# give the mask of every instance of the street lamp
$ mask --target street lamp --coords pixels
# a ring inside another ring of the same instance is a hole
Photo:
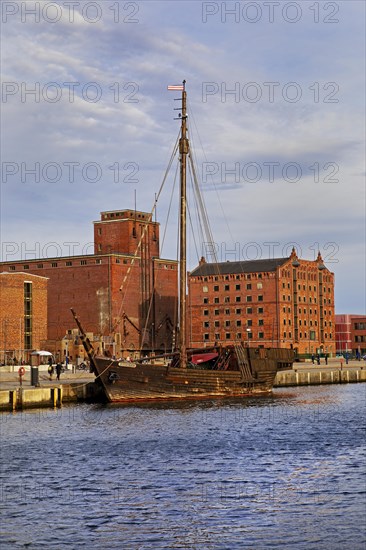
[[[66,340],[65,345],[65,367],[67,371],[68,368],[69,359],[68,354],[68,340]]]

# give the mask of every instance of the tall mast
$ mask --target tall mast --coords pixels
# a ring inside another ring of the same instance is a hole
[[[180,365],[182,369],[187,367],[186,325],[186,285],[187,281],[186,262],[186,162],[189,149],[189,145],[187,137],[187,126],[186,101],[185,80],[183,81],[182,102],[181,127],[181,135],[179,143],[180,163],[180,273],[180,283],[179,292],[180,297],[179,318]]]

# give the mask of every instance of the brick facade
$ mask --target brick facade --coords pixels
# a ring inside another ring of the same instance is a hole
[[[3,262],[0,267],[8,273],[21,273],[23,277],[41,275],[49,278],[47,309],[49,351],[65,350],[60,341],[76,327],[69,308],[75,309],[86,331],[96,336],[97,348],[103,347],[118,355],[126,355],[136,350],[167,352],[173,349],[178,309],[178,266],[176,261],[159,258],[159,224],[151,220],[151,214],[132,210],[102,212],[100,221],[94,222],[95,254],[90,255]],[[320,253],[315,261],[299,259],[294,250],[289,258],[208,264],[202,259],[199,266],[188,274],[188,344],[193,347],[209,346],[219,341],[224,344],[239,342],[262,347],[293,347],[301,356],[319,352],[335,353],[334,276],[324,265]]]
[[[29,352],[34,349],[40,349],[47,338],[47,295],[48,279],[27,273],[17,273],[1,272],[0,277],[0,362],[7,363],[15,358],[18,362],[29,359]]]
[[[218,341],[229,344],[241,342],[250,346],[295,348],[300,356],[318,352],[335,354],[334,285],[334,275],[324,265],[320,254],[315,261],[300,260],[293,251],[290,257],[267,260],[259,260],[243,262],[228,262],[220,264],[208,264],[202,259],[199,266],[189,274],[189,321],[190,329],[189,338],[192,346],[209,346]]]
[[[366,354],[366,315],[339,314],[335,316],[336,328],[336,347],[337,353],[345,354],[347,352],[354,356],[358,354],[362,355]]]
[[[10,273],[19,272],[45,276],[49,278],[48,297],[48,342],[52,352],[60,347],[58,343],[75,325],[69,308],[75,310],[87,332],[103,336],[107,349],[118,354],[143,348],[147,350],[171,348],[177,308],[178,276],[177,261],[159,259],[159,224],[151,221],[151,215],[143,212],[127,211],[101,212],[101,222],[94,222],[95,236],[95,249],[100,251],[92,255],[76,256],[6,262],[0,264],[2,269]]]

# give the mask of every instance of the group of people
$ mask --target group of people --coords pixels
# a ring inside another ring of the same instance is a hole
[[[320,365],[320,354],[318,353],[317,352],[316,357],[313,353],[311,357],[312,360],[312,364],[314,364],[316,359],[318,365]],[[324,356],[326,366],[328,363],[328,356],[327,352]]]
[[[52,365],[52,360],[50,357],[49,362],[48,370],[49,378],[51,381],[53,376],[54,372],[56,369],[56,379],[59,380],[60,380],[60,375],[62,371],[62,365],[59,361],[56,365],[55,370],[53,364]]]

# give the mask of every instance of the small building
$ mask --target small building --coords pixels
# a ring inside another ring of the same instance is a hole
[[[198,267],[189,274],[188,281],[189,319],[187,325],[191,327],[189,337],[191,347],[213,346],[217,341],[228,345],[240,343],[256,347],[279,347],[295,349],[299,356],[308,357],[313,353],[335,355],[334,274],[327,269],[319,252],[315,261],[304,260],[297,257],[294,249],[289,257],[281,258],[219,263],[207,263],[203,257]]]
[[[47,310],[48,278],[28,273],[17,273],[1,272],[0,277],[0,360],[2,364],[18,364],[23,361],[29,362],[31,350],[40,349],[47,337]]]
[[[348,353],[355,357],[358,355],[362,356],[366,354],[366,315],[344,314],[338,314],[335,316],[336,328],[336,347],[337,353],[342,354]]]

